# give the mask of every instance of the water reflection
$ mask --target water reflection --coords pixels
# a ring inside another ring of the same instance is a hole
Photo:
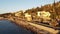
[[[26,29],[16,26],[15,24],[10,21],[6,20],[0,20],[0,34],[32,34],[32,32],[31,31],[27,31]]]

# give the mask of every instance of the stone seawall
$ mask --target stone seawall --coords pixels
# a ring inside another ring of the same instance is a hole
[[[29,22],[23,19],[17,18],[10,18],[9,20],[13,21],[18,25],[23,27],[34,32],[38,34],[56,34],[60,31],[58,30],[56,30],[52,28],[47,27],[40,25]]]
[[[45,27],[46,26],[38,25],[38,24],[34,24],[34,23],[29,22],[23,19],[17,18],[16,16],[14,19],[12,16],[11,18],[6,18],[7,20],[13,21],[15,24],[17,24],[17,25],[24,27],[26,29],[33,31],[35,34],[57,34],[59,32],[59,30],[56,30],[52,28],[49,28],[49,27]],[[5,18],[4,19],[5,19]]]

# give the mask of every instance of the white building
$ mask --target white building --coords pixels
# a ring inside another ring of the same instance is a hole
[[[38,17],[43,19],[45,21],[50,20],[50,15],[52,15],[48,12],[44,11],[38,11],[37,14]]]

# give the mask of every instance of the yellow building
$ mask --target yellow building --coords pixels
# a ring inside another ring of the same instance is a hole
[[[25,17],[27,21],[32,21],[32,18],[30,14],[26,13],[25,12]]]

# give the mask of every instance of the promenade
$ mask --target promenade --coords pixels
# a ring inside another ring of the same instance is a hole
[[[25,19],[14,17],[15,18],[12,17],[7,19],[10,20],[14,22],[16,24],[22,27],[35,33],[36,34],[56,34],[60,31],[59,30],[55,30],[55,29],[44,26],[40,25],[30,22],[26,21]]]

